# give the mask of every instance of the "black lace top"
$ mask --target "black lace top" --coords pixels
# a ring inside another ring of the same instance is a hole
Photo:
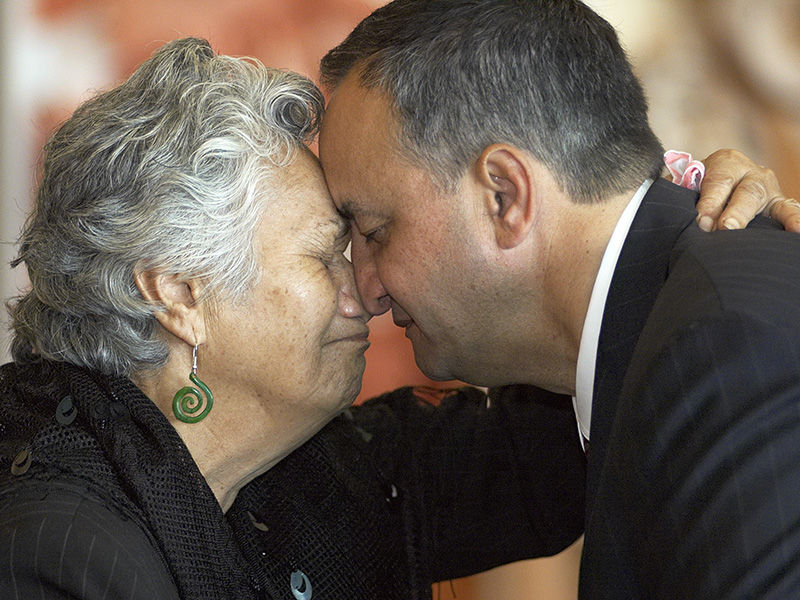
[[[482,392],[466,388],[430,403],[409,387],[342,414],[306,444],[243,489],[225,516],[176,431],[148,398],[130,382],[62,363],[0,366],[0,584],[5,590],[26,585],[79,587],[86,598],[103,598],[114,585],[155,586],[160,597],[191,599],[253,598],[402,600],[431,597],[431,582],[472,574],[512,560],[555,553],[573,542],[582,531],[584,464],[569,403],[539,392],[534,402],[518,391],[493,398],[490,409]],[[78,497],[80,520],[71,515],[66,537],[41,535],[54,519],[22,519],[23,507],[44,506],[55,498],[64,504]],[[101,551],[104,535],[76,536],[83,524],[86,531],[112,531],[108,539],[137,552]],[[46,546],[45,540],[60,547],[22,553],[20,544]],[[78,548],[66,553],[67,539]]]

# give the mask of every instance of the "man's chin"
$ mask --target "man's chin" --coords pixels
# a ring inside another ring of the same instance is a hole
[[[405,326],[406,331],[405,335],[411,341],[417,366],[424,375],[434,381],[446,381],[461,380],[453,368],[457,361],[453,354],[449,354],[441,345],[437,345],[422,333],[416,323],[412,322]]]
[[[415,362],[420,370],[425,376],[434,381],[456,381],[460,383],[480,387],[490,387],[498,385],[506,385],[511,382],[495,373],[490,373],[470,368],[462,361],[433,351],[430,347],[424,347],[414,344],[414,350]]]
[[[413,343],[415,361],[418,367],[423,374],[430,379],[436,381],[448,381],[456,378],[446,364],[442,356],[438,355],[429,347],[423,347],[423,344]]]

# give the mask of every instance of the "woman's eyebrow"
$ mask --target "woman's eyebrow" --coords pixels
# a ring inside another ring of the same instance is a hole
[[[322,236],[327,240],[329,235],[335,240],[339,240],[349,235],[350,230],[349,221],[338,215],[318,222],[314,229],[317,234]]]
[[[350,225],[348,219],[336,218],[337,232],[336,240],[341,239],[349,236],[350,232]]]

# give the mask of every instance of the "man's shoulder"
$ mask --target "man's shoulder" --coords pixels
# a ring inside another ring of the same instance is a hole
[[[711,302],[719,312],[744,312],[771,321],[775,320],[789,323],[800,318],[800,254],[800,236],[769,225],[769,219],[742,230],[707,233],[688,231],[680,237],[673,251],[668,275],[653,311],[654,315],[667,311],[668,306],[688,316],[695,310],[701,315]]]
[[[669,345],[692,330],[747,323],[762,330],[794,332],[800,341],[800,259],[800,236],[771,228],[749,228],[745,230],[709,233],[689,232],[681,236],[673,250],[668,274],[657,296],[639,337],[627,378],[633,373],[640,375],[648,370]],[[731,345],[736,346],[740,338],[731,330]]]
[[[800,250],[800,236],[769,226],[749,227],[743,230],[705,233],[692,224],[679,234],[669,251],[669,258],[662,263],[665,272],[658,287],[653,289],[654,300],[638,331],[634,362],[648,362],[676,335],[688,328],[721,318],[738,317],[772,327],[777,326],[800,333]]]

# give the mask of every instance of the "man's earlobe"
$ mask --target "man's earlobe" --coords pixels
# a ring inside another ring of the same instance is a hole
[[[134,274],[135,284],[145,300],[156,307],[154,315],[161,326],[168,332],[192,346],[205,343],[206,339],[204,312],[203,306],[198,302],[199,285],[192,281],[183,281],[175,275],[169,275],[151,270],[146,271],[136,270]]]
[[[488,206],[488,213],[492,220],[496,239],[499,246],[504,249],[510,249],[519,245],[527,236],[533,225],[536,207],[532,172],[529,167],[527,155],[518,148],[504,144],[494,144],[484,150],[477,164],[479,182],[484,188]]]

